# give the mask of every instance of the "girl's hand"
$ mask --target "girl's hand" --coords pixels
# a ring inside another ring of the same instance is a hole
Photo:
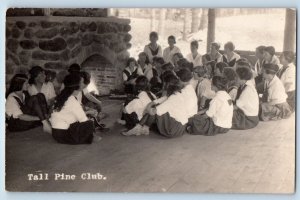
[[[87,116],[88,115],[92,115],[90,116],[96,117],[98,114],[97,110],[93,109],[90,109],[86,111]]]

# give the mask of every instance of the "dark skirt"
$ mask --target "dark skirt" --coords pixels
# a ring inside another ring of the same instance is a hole
[[[156,120],[157,128],[160,134],[166,137],[170,138],[179,137],[183,135],[185,133],[186,125],[182,125],[181,123],[177,121],[172,117],[171,117],[169,113],[166,113],[161,116],[156,115]]]
[[[11,132],[17,132],[26,131],[42,125],[41,121],[26,121],[16,118],[10,117],[10,118],[6,120],[8,130]]]
[[[267,103],[262,103],[260,106],[260,112],[259,116],[260,120],[264,121],[277,120],[289,118],[292,113],[291,109],[288,103],[286,102],[283,103],[274,105],[271,105]]]
[[[124,87],[124,92],[127,94],[134,94],[135,92],[135,86],[132,84],[125,84]]]
[[[223,128],[215,125],[212,119],[205,114],[199,114],[195,115],[189,119],[188,126],[190,126],[190,134],[197,135],[201,135],[212,136],[221,133],[225,133],[229,131],[229,129],[227,128]]]
[[[70,125],[69,129],[65,130],[66,129],[52,129],[52,135],[55,140],[59,143],[66,144],[70,144],[74,145],[79,144],[91,144],[93,140],[94,126],[93,122],[91,121],[87,121],[85,122],[76,122]]]
[[[126,127],[129,129],[131,129],[135,127],[137,123],[138,125],[139,121],[137,114],[134,112],[130,114],[124,113],[122,113],[122,115],[121,119],[124,120],[125,120],[126,124]]]
[[[232,128],[230,129],[243,130],[250,129],[256,127],[258,125],[259,121],[259,117],[257,116],[246,116],[242,110],[238,108],[239,109],[234,110],[233,115],[232,124]]]
[[[287,102],[290,106],[292,112],[296,111],[295,110],[295,91],[289,91],[291,92],[287,92],[288,98],[287,97]]]

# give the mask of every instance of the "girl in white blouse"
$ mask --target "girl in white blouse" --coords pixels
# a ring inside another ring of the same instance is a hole
[[[33,66],[29,71],[30,76],[29,81],[28,80],[29,85],[27,89],[30,96],[36,95],[40,93],[44,95],[46,101],[48,106],[51,106],[53,102],[56,95],[53,84],[54,83],[50,82],[46,83],[45,80],[46,78],[44,69],[39,66]]]
[[[44,132],[51,133],[51,128],[50,124],[47,119],[47,104],[40,104],[39,99],[40,94],[30,97],[25,89],[27,84],[27,76],[24,74],[16,74],[12,79],[7,94],[6,102],[5,106],[6,120],[8,126],[8,130],[12,132],[17,131],[25,131],[34,128],[38,126],[43,125]]]
[[[287,101],[291,108],[293,112],[295,108],[295,97],[296,77],[296,67],[294,64],[295,55],[293,52],[289,51],[284,51],[281,56],[280,59],[281,63],[283,66],[279,71],[277,74],[284,86],[286,92],[288,96]]]
[[[286,100],[287,100],[287,95],[283,84],[280,79],[276,76],[277,71],[278,73],[279,67],[275,64],[270,64],[264,64],[263,69],[263,77],[265,80],[265,87],[264,92],[260,106],[261,107],[261,111],[259,116],[261,120],[266,121],[272,120],[276,120],[288,118],[291,114],[291,109],[289,105]]]
[[[199,52],[198,54],[198,49],[199,45],[198,41],[193,41],[190,43],[190,47],[191,53],[187,55],[187,59],[188,61],[193,63],[194,68],[198,67],[196,66],[200,66],[204,65],[202,63],[202,56]]]
[[[166,78],[167,82],[166,84],[167,96],[166,100],[159,104],[155,102],[149,103],[146,109],[145,114],[138,124],[132,129],[126,133],[127,136],[132,135],[149,135],[149,129],[152,125],[156,125],[159,133],[160,134],[166,137],[171,138],[182,136],[185,132],[186,123],[188,122],[189,114],[187,109],[185,105],[186,104],[186,100],[181,92],[183,85],[181,85],[180,80],[173,74],[169,74]]]
[[[149,36],[150,43],[144,47],[144,52],[148,55],[150,63],[152,63],[153,59],[153,57],[158,56],[158,57],[162,57],[163,56],[162,53],[162,49],[160,45],[158,44],[157,43],[158,39],[158,35],[157,32],[151,32]]]
[[[53,110],[50,120],[52,127],[52,135],[55,140],[59,143],[70,144],[90,144],[94,140],[98,140],[101,138],[94,136],[94,122],[89,120],[80,103],[76,97],[81,91],[84,86],[83,80],[78,73],[74,73],[66,76],[64,82],[65,87],[57,97],[56,97]],[[96,114],[94,113],[87,113],[90,114]]]
[[[236,72],[238,76],[238,81],[240,86],[239,86],[236,98],[236,102],[234,108],[233,118],[232,125],[232,129],[235,129],[244,130],[253,128],[257,126],[259,121],[258,112],[259,114],[259,98],[253,81],[252,80],[253,75],[251,69],[247,67],[237,67]]]
[[[224,46],[224,54],[222,58],[222,62],[223,62],[227,63],[229,67],[231,67],[235,68],[236,66],[236,61],[240,59],[240,57],[235,51],[234,53],[235,48],[234,44],[231,42],[227,42]]]
[[[228,132],[232,125],[233,105],[232,99],[226,91],[227,87],[227,79],[223,77],[219,76],[214,76],[212,80],[212,88],[216,93],[215,97],[211,101],[208,110],[203,110],[199,112],[194,117],[190,118],[187,126],[187,130],[190,134],[201,135],[215,135],[220,133],[224,133]]]

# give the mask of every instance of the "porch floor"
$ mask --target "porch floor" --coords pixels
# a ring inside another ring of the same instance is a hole
[[[236,131],[232,130],[228,133],[214,136],[199,136],[185,135],[179,138],[167,139],[153,132],[148,136],[138,136],[125,137],[120,134],[123,127],[115,123],[118,117],[121,101],[115,100],[106,100],[104,110],[111,116],[104,121],[111,128],[110,132],[100,135],[104,138],[99,142],[88,145],[64,145],[56,143],[51,136],[44,133],[40,127],[30,131],[15,133],[8,133],[6,137],[6,191],[58,191],[69,192],[73,191],[88,192],[175,192],[244,193],[294,193],[295,157],[295,114],[289,119],[271,122],[261,122],[255,129],[243,131]],[[80,177],[82,173],[96,173],[100,172],[107,180],[82,180]],[[28,181],[28,174],[37,174],[40,173],[49,173],[49,180]],[[76,174],[76,180],[54,180],[54,173]]]

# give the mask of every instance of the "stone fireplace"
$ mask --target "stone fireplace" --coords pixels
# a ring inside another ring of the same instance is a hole
[[[122,86],[122,72],[129,56],[128,49],[132,46],[129,42],[131,39],[129,32],[131,28],[129,24],[131,20],[112,17],[72,17],[50,16],[30,16],[26,17],[6,17],[6,69],[7,81],[15,73],[21,71],[25,71],[36,65],[58,72],[62,70],[66,70],[70,64],[77,63],[81,65],[84,70],[90,72],[97,87],[101,95],[107,94],[113,89],[120,89]]]

